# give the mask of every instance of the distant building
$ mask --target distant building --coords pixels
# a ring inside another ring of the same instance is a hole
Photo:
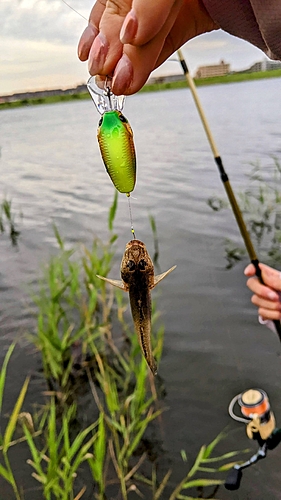
[[[247,71],[248,72],[271,71],[272,70],[278,69],[281,69],[281,63],[280,61],[276,61],[264,59],[264,60],[261,61],[256,63],[250,67]]]
[[[153,76],[148,79],[147,84],[156,84],[169,83],[176,82],[180,81],[185,80],[185,75],[182,73],[178,74],[176,74],[161,76]]]
[[[222,60],[221,60],[219,64],[200,66],[197,70],[195,76],[195,78],[204,78],[218,76],[222,76],[226,75],[230,73],[230,64],[226,63]]]

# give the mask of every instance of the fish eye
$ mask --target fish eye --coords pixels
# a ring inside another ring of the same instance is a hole
[[[103,117],[101,117],[99,121],[98,125],[101,126],[103,121]]]
[[[122,113],[120,113],[119,117],[120,121],[124,123],[128,123],[128,121]]]
[[[145,270],[146,265],[146,261],[143,259],[141,259],[138,266],[140,270]]]
[[[135,265],[134,261],[130,260],[129,259],[127,266],[131,272],[132,271],[135,270]]]

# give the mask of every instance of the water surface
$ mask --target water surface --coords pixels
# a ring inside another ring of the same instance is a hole
[[[225,236],[241,241],[233,216],[229,212],[216,213],[211,211],[206,202],[211,195],[225,196],[206,138],[189,90],[182,89],[151,94],[140,94],[127,99],[124,113],[129,119],[134,131],[138,164],[137,184],[132,202],[133,216],[137,237],[145,242],[153,254],[153,242],[147,214],[153,214],[156,220],[160,246],[160,264],[163,271],[176,263],[177,269],[165,281],[156,295],[166,329],[164,354],[159,371],[166,384],[168,410],[165,415],[165,445],[179,480],[184,471],[179,452],[184,447],[191,463],[202,444],[211,441],[230,421],[227,412],[228,403],[235,394],[251,387],[261,387],[269,393],[277,421],[281,425],[280,381],[281,373],[280,347],[277,338],[258,324],[245,283],[242,264],[229,271],[225,270],[223,243]],[[20,344],[13,362],[7,392],[12,401],[34,358],[24,339],[24,333],[34,327],[29,290],[35,287],[41,266],[57,248],[51,224],[55,223],[68,244],[82,242],[90,245],[94,237],[107,238],[107,214],[114,195],[114,190],[101,161],[96,139],[98,115],[91,101],[75,102],[2,111],[0,116],[1,176],[1,196],[8,195],[12,200],[14,211],[23,213],[23,220],[18,222],[21,233],[18,250],[12,248],[7,235],[1,235],[0,287],[2,299],[0,303],[2,354],[13,339],[20,338]],[[272,154],[280,158],[281,148],[280,115],[280,79],[266,80],[199,88],[199,93],[220,153],[235,190],[242,189],[251,162],[259,161],[265,172],[272,163]],[[245,472],[242,486],[238,493],[221,492],[219,498],[275,500],[280,496],[279,461],[280,449],[271,452],[266,460]],[[118,278],[120,260],[126,243],[131,237],[126,196],[119,196],[119,206],[115,226],[119,239],[113,274]],[[225,445],[225,450],[251,446],[245,435],[244,425],[233,424],[237,430]]]

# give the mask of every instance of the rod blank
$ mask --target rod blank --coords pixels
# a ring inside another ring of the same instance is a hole
[[[256,275],[262,284],[264,284],[258,259],[241,211],[238,204],[227,174],[224,168],[222,160],[216,145],[208,123],[193,79],[189,72],[186,62],[180,49],[177,50],[179,60],[189,86],[203,126],[217,166],[228,198],[234,215],[249,256],[251,261],[255,268]],[[281,343],[281,325],[279,320],[274,320],[274,324],[280,341]]]

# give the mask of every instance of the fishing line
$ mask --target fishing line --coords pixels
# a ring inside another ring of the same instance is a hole
[[[136,239],[135,231],[134,229],[132,216],[132,212],[130,198],[130,193],[128,194],[127,195],[128,202],[129,212],[131,227],[131,231],[133,235],[133,238]]]
[[[248,424],[249,422],[249,418],[245,419],[247,418],[240,417],[235,414],[233,410],[235,405],[238,401],[241,396],[241,394],[238,394],[233,398],[229,404],[228,411],[228,412],[232,419],[237,421],[240,422]]]
[[[224,168],[222,160],[217,148],[208,123],[200,101],[198,93],[193,79],[189,72],[186,62],[180,49],[177,51],[180,63],[193,97],[210,146],[213,153],[215,162],[219,170],[220,176],[230,203],[234,215],[249,256],[251,261],[255,268],[255,273],[261,283],[264,284],[258,259],[252,242],[240,209],[233,191],[227,174]],[[273,320],[280,342],[281,342],[281,325],[279,320]]]
[[[60,0],[66,5],[77,14],[85,20],[86,20],[87,24],[88,23],[88,19],[86,18],[80,13],[76,10],[64,0]]]

